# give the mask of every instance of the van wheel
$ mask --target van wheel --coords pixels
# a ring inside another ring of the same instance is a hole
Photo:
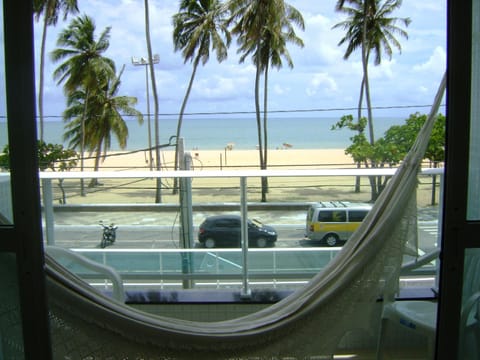
[[[205,247],[208,248],[214,248],[215,246],[215,240],[212,238],[207,238],[204,242]]]
[[[262,237],[261,237],[257,239],[256,244],[258,248],[264,248],[266,247],[268,243],[266,239]]]
[[[334,234],[328,234],[324,237],[324,241],[325,241],[327,245],[332,247],[338,244],[339,240],[339,239],[338,235]]]

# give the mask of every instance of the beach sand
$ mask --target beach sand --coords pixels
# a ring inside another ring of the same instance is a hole
[[[370,201],[370,188],[367,177],[361,178],[361,193],[355,192],[355,177],[319,177],[297,178],[269,178],[268,202],[343,201]],[[142,179],[99,179],[100,185],[87,189],[87,196],[80,197],[79,180],[65,180],[64,184],[68,204],[121,204],[138,203],[145,204],[154,203],[157,182],[153,179]],[[355,168],[355,165],[350,156],[346,155],[343,149],[288,149],[276,149],[268,151],[268,169],[291,169]],[[234,150],[194,150],[190,152],[193,160],[192,165],[194,170],[225,170],[258,169],[259,155],[258,150]],[[240,202],[239,178],[209,178],[207,179],[192,179],[192,193],[193,203]],[[144,152],[128,153],[112,152],[101,165],[100,171],[122,171],[149,170],[149,154]],[[418,206],[428,206],[431,200],[431,178],[422,177],[418,192]],[[174,179],[162,179],[162,203],[179,203],[178,195],[173,192]],[[248,180],[248,202],[258,202],[261,198],[260,178],[252,178]],[[162,169],[173,170],[174,151],[161,151]],[[85,160],[85,170],[93,170],[93,159]],[[61,195],[59,187],[54,185],[54,198],[59,199]]]
[[[268,151],[268,164],[270,168],[275,168],[280,167],[284,169],[339,167],[349,167],[353,166],[353,159],[348,155],[346,155],[343,149],[314,149],[310,150],[302,149],[276,149]],[[239,169],[243,168],[254,169],[259,169],[259,150],[233,150],[196,150],[188,151],[193,159],[192,165],[196,170],[207,169],[211,170],[228,169]],[[150,167],[148,160],[150,154],[143,152],[132,153],[112,152],[101,165],[101,170],[124,170],[141,169],[148,170]],[[169,170],[173,170],[174,156],[174,151],[169,150],[161,152],[161,160],[162,168]],[[93,170],[93,159],[85,161],[85,169]],[[155,158],[155,153],[151,155]]]

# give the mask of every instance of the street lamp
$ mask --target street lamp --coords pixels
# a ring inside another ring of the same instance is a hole
[[[148,137],[149,159],[149,164],[150,170],[153,170],[152,144],[151,135],[151,129],[150,108],[150,104],[149,97],[150,99],[149,91],[148,68],[148,66],[150,63],[146,57],[137,58],[132,56],[131,62],[135,66],[145,66],[146,91],[147,111],[147,115]],[[158,64],[160,60],[160,56],[156,53],[151,60],[151,64]]]

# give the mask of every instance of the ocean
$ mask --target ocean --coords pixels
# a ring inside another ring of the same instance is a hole
[[[337,122],[340,118],[326,117],[291,117],[280,118],[271,117],[268,121],[268,149],[280,148],[288,144],[291,148],[302,149],[310,149],[345,148],[349,146],[351,137],[355,133],[347,129],[337,130],[331,130],[332,125]],[[229,145],[236,149],[255,149],[258,143],[255,116],[240,118],[200,117],[187,117],[183,119],[182,134],[186,150],[200,149],[209,150],[225,149]],[[148,148],[148,131],[147,120],[141,126],[135,120],[126,120],[129,131],[126,150],[130,151]],[[62,121],[50,121],[45,122],[45,141],[49,143],[61,143],[67,146],[63,141],[64,125]],[[177,118],[159,118],[160,144],[168,144],[169,138],[176,134]],[[406,118],[383,117],[374,119],[375,134],[376,138],[383,136],[384,132],[392,125],[402,125]],[[1,151],[7,142],[6,124],[1,120],[0,125],[0,149]],[[111,150],[115,151],[120,150],[118,143],[113,136]],[[151,122],[152,145],[155,145],[153,116]]]

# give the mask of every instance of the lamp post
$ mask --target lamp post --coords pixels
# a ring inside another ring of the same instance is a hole
[[[150,170],[153,170],[152,143],[151,136],[151,129],[150,108],[150,104],[149,97],[150,99],[149,91],[148,68],[149,62],[147,58],[143,57],[140,58],[132,57],[132,64],[135,66],[145,66],[146,91],[147,113],[148,140],[149,156],[149,164]],[[158,64],[160,60],[159,54],[155,54],[151,60],[151,64]]]

